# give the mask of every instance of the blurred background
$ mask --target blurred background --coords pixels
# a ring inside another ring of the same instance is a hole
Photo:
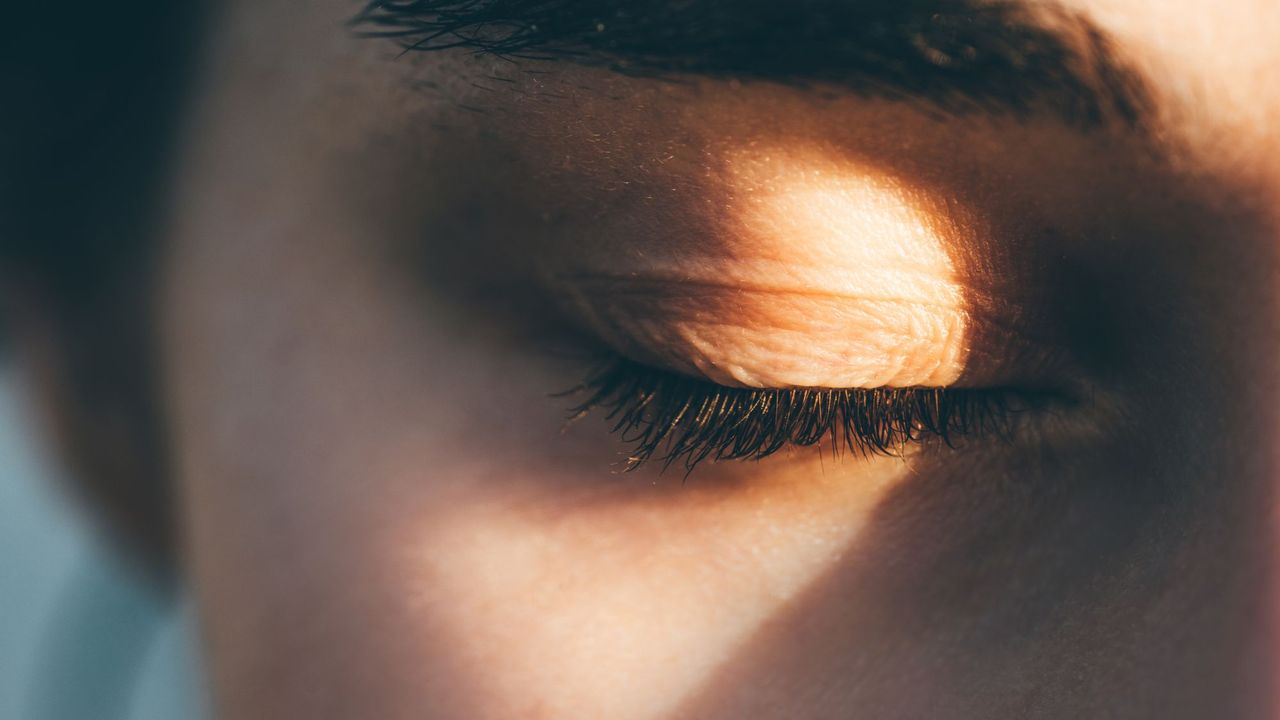
[[[31,425],[25,395],[11,366],[0,360],[0,718],[29,720],[78,720],[97,719],[164,720],[207,717],[190,608],[183,598],[171,596],[144,577],[105,540],[72,498]]]
[[[145,289],[124,268],[143,268],[150,241],[159,226],[171,146],[198,50],[203,3],[142,0],[130,3],[24,3],[6,9],[5,32],[0,42],[0,298],[7,323],[0,324],[0,718],[24,720],[202,718],[204,702],[190,610],[153,561],[145,574],[136,552],[129,560],[102,528],[111,523],[121,538],[142,525],[124,517],[108,520],[111,509],[86,510],[100,497],[155,491],[154,476],[120,466],[123,485],[98,482],[113,474],[84,471],[135,451],[108,387],[132,388],[151,374],[146,358],[117,356],[87,348],[123,347],[147,329],[125,321],[145,298]],[[14,308],[26,304],[48,314],[38,320],[86,343],[70,366],[51,368],[40,354],[25,353],[21,364],[11,352],[16,334],[33,340],[14,325]],[[43,390],[51,376],[58,385],[56,398],[89,414],[85,427],[59,425],[60,451],[51,452],[51,436],[37,431],[50,408],[48,394],[36,414],[35,377]],[[109,430],[96,441],[82,431],[92,427]],[[67,440],[79,458],[68,460]],[[51,291],[63,300],[50,303]]]

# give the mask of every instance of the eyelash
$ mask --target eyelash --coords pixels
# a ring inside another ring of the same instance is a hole
[[[645,366],[625,359],[617,359],[592,372],[582,384],[560,395],[587,395],[585,400],[571,409],[573,420],[597,411],[613,422],[612,431],[632,446],[625,467],[629,471],[651,462],[661,463],[664,469],[681,462],[688,473],[705,460],[759,460],[790,446],[809,447],[830,440],[833,454],[900,455],[907,445],[935,438],[951,448],[956,438],[967,435],[993,435],[1008,439],[1012,421],[1022,404],[1009,391],[935,388],[773,389],[727,387]]]

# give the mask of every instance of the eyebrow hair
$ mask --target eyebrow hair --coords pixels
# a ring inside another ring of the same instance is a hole
[[[862,96],[924,101],[946,112],[1028,115],[1047,111],[1080,129],[1111,123],[1138,130],[1149,114],[1150,96],[1142,76],[1116,60],[1112,38],[1088,19],[1053,5],[1032,5],[1013,0],[563,0],[371,0],[352,22],[360,35],[396,38],[409,52],[459,48],[503,58],[553,60],[607,68],[620,73],[645,76],[694,75],[806,85],[834,85]]]

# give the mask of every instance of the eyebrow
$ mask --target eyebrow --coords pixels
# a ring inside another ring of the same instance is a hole
[[[1111,123],[1138,130],[1150,114],[1150,95],[1142,76],[1116,59],[1113,39],[1088,19],[1058,7],[1005,0],[568,0],[371,0],[352,23],[361,35],[396,38],[410,52],[458,48],[514,60],[531,59],[572,62],[639,76],[703,76],[815,86],[835,86],[862,96],[921,101],[946,112],[1027,115],[1048,112],[1074,127],[1085,129]]]

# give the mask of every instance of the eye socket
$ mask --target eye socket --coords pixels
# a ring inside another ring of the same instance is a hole
[[[582,384],[560,395],[586,395],[572,410],[574,420],[593,412],[603,412],[615,432],[630,446],[625,468],[630,471],[654,461],[666,468],[679,462],[688,472],[704,461],[760,460],[788,447],[829,446],[833,455],[904,455],[909,449],[934,440],[950,448],[963,436],[1011,438],[1019,414],[1042,403],[1035,395],[1002,389],[959,389],[934,387],[882,388],[791,388],[783,389],[728,387],[616,358],[592,372]]]

